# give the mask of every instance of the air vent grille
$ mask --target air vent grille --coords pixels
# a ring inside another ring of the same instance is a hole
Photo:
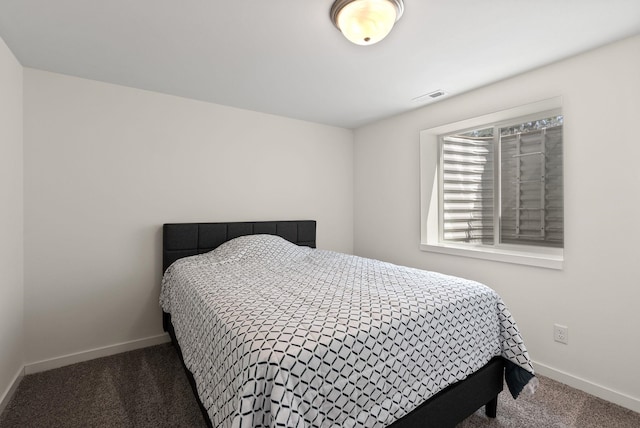
[[[445,91],[441,90],[437,90],[417,97],[412,99],[413,102],[419,103],[432,100],[443,96],[446,95]]]

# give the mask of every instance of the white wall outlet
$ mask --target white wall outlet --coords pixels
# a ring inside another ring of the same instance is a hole
[[[554,340],[559,343],[568,344],[568,327],[566,326],[561,325],[557,324],[554,324]]]

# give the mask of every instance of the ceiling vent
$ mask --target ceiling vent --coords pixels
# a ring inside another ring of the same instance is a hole
[[[422,95],[412,99],[413,102],[419,103],[432,100],[440,97],[445,95],[446,93],[442,90],[437,90],[430,93]]]

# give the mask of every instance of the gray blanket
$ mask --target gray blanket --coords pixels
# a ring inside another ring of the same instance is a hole
[[[160,300],[163,310],[170,314],[186,365],[194,375],[200,397],[214,425],[222,427],[255,427],[266,426],[309,427],[350,426],[383,427],[402,417],[443,388],[465,378],[488,362],[494,356],[501,355],[508,361],[507,382],[514,398],[533,376],[533,369],[516,324],[501,299],[492,289],[473,281],[354,256],[296,246],[278,237],[267,235],[252,235],[229,241],[210,253],[178,260],[165,272]]]

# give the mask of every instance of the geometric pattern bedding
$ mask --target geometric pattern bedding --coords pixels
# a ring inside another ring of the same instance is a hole
[[[214,426],[227,427],[330,427],[384,427],[401,418],[440,390],[466,377],[484,365],[494,356],[502,355],[507,362],[507,383],[514,397],[533,376],[533,369],[516,324],[500,298],[493,290],[474,281],[339,253],[297,246],[277,236],[252,234],[229,241],[209,253],[178,260],[167,269],[163,278],[160,305],[169,314],[188,369],[193,373],[200,398]]]

